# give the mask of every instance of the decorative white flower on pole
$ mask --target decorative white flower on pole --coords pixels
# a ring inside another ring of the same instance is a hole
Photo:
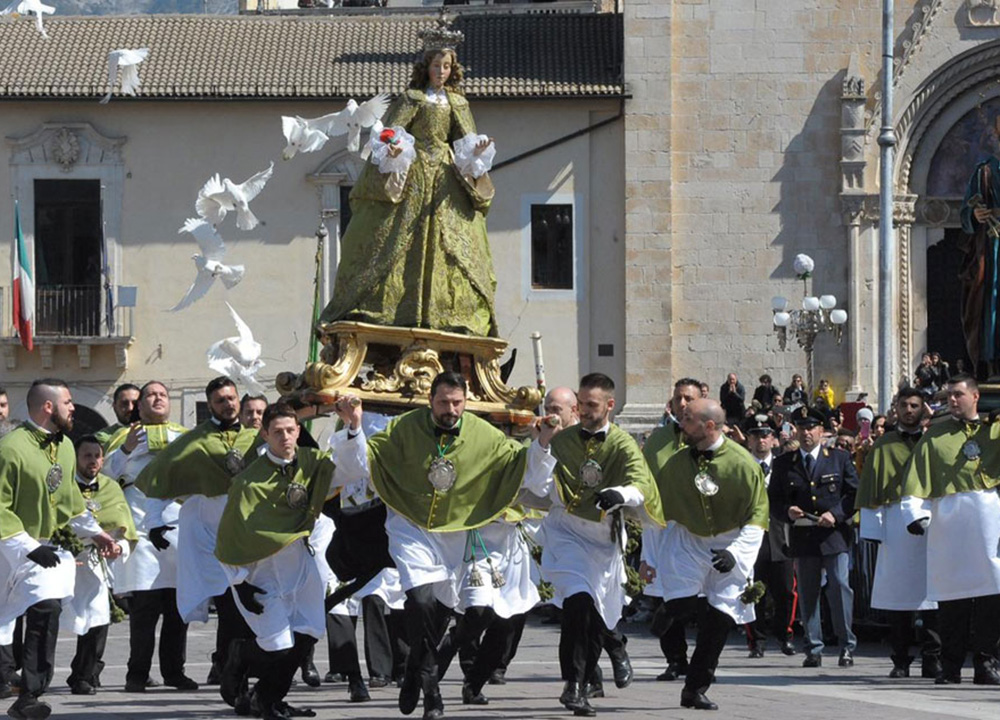
[[[798,279],[803,280],[810,277],[815,267],[813,259],[809,256],[805,254],[797,254],[793,263],[793,267]]]

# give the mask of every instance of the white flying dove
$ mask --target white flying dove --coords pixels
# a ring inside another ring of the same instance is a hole
[[[43,4],[40,0],[13,0],[4,10],[0,11],[0,15],[26,15],[33,12],[35,16],[36,28],[43,39],[50,39],[44,28],[42,18],[43,14],[53,14],[55,11],[55,7]]]
[[[141,83],[138,74],[138,64],[145,60],[149,52],[148,47],[139,49],[121,49],[111,51],[108,56],[109,90],[100,103],[105,104],[111,99],[120,69],[121,69],[121,94],[134,96]]]
[[[226,338],[215,343],[208,349],[207,354],[209,368],[215,372],[227,376],[238,384],[245,384],[253,393],[262,393],[265,389],[256,378],[256,373],[266,365],[260,358],[262,347],[254,339],[250,329],[227,301],[227,305],[239,335]]]
[[[230,289],[241,281],[245,273],[244,265],[227,266],[221,262],[226,250],[223,240],[211,225],[202,219],[191,218],[178,230],[178,234],[185,232],[192,234],[198,243],[201,253],[192,256],[197,269],[196,278],[182,299],[171,311],[175,312],[184,309],[205,295],[218,276],[226,288]]]
[[[359,105],[354,99],[348,100],[345,108],[339,112],[312,119],[282,116],[282,125],[287,144],[283,154],[285,160],[291,159],[298,152],[312,152],[321,149],[330,137],[348,134],[347,150],[357,153],[360,147],[360,136],[362,128],[370,128],[383,116],[389,105],[390,94],[382,93]]]
[[[218,225],[223,221],[227,213],[234,210],[237,214],[237,227],[242,230],[251,230],[259,224],[257,217],[250,211],[249,204],[261,191],[272,175],[274,164],[272,161],[269,168],[254,175],[241,184],[236,185],[228,178],[221,180],[218,174],[209,179],[200,191],[195,205],[199,215],[213,225]]]

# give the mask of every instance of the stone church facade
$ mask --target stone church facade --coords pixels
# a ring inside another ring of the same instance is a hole
[[[808,294],[833,294],[850,316],[841,346],[826,332],[815,343],[816,378],[829,378],[839,401],[862,391],[876,399],[878,387],[878,189],[881,94],[881,4],[854,0],[768,0],[751,4],[737,0],[628,0],[625,4],[626,130],[626,374],[630,401],[625,416],[658,415],[675,379],[691,375],[709,382],[715,392],[729,371],[737,372],[750,393],[761,372],[769,372],[782,387],[805,366],[805,355],[792,340],[782,352],[772,324],[771,297],[782,294],[797,307],[804,291],[791,266],[797,253],[808,253],[817,263]],[[959,288],[955,244],[961,233],[958,212],[969,175],[979,155],[995,152],[1000,42],[1000,4],[994,0],[896,0],[893,128],[898,140],[894,178],[897,293],[893,309],[895,352],[888,361],[894,381],[910,377],[924,350],[937,350],[953,363],[965,354],[958,322]]]

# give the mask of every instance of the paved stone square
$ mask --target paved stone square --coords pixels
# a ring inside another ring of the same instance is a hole
[[[721,712],[708,716],[728,718],[826,720],[833,718],[893,720],[930,720],[934,718],[996,718],[1000,712],[1000,689],[971,685],[971,668],[965,668],[965,683],[959,686],[936,686],[926,679],[891,680],[886,676],[890,668],[887,648],[871,641],[860,646],[853,669],[837,668],[835,653],[824,658],[826,663],[819,671],[801,668],[801,655],[789,658],[775,651],[758,660],[748,659],[740,637],[735,631],[721,661],[719,681],[708,695],[721,706]],[[53,716],[85,720],[155,720],[236,718],[219,698],[217,688],[207,686],[192,694],[156,688],[141,696],[122,692],[128,649],[127,627],[120,625],[112,628],[105,658],[107,666],[102,679],[105,685],[95,697],[72,696],[65,684],[74,644],[72,636],[61,635],[53,690],[44,697],[54,708]],[[461,705],[457,662],[443,686],[447,717],[457,720],[482,720],[486,718],[572,718],[556,701],[561,688],[557,659],[558,628],[530,619],[518,654],[508,672],[509,684],[484,688],[491,705],[477,708]],[[599,716],[621,718],[665,718],[701,716],[702,712],[679,708],[680,684],[654,681],[663,666],[657,643],[649,636],[647,625],[626,625],[630,652],[636,673],[635,683],[623,691],[614,688],[607,658],[602,658],[608,697],[593,701]],[[300,683],[293,688],[288,701],[315,709],[319,718],[349,718],[362,719],[402,717],[396,709],[396,688],[373,689],[371,703],[348,704],[345,683],[313,690]],[[206,678],[214,636],[214,620],[208,625],[193,625],[189,634],[188,673],[200,682]],[[317,652],[317,665],[322,675],[328,670],[324,643]]]

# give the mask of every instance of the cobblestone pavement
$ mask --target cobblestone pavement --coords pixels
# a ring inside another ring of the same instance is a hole
[[[1000,689],[972,685],[970,668],[966,668],[963,685],[936,686],[922,679],[889,680],[888,650],[876,643],[861,644],[853,669],[838,668],[835,654],[825,657],[826,666],[818,670],[801,668],[801,654],[791,658],[769,651],[763,659],[749,660],[735,631],[720,663],[719,679],[708,695],[721,706],[721,712],[708,716],[730,718],[828,720],[832,717],[887,720],[929,720],[933,718],[996,718],[1000,712]],[[123,687],[128,647],[126,626],[114,626],[108,640],[104,686],[95,697],[72,696],[64,684],[75,641],[70,634],[60,638],[54,687],[44,698],[54,707],[53,716],[85,720],[154,720],[236,718],[220,700],[216,687],[204,687],[193,694],[155,688],[144,695],[124,694]],[[556,701],[561,688],[557,659],[558,627],[540,624],[534,617],[527,626],[519,652],[508,672],[509,684],[485,688],[491,704],[474,708],[461,705],[457,662],[443,685],[447,717],[456,720],[484,720],[488,718],[572,718]],[[626,626],[636,680],[627,690],[614,689],[606,658],[602,658],[608,697],[593,701],[599,716],[622,718],[682,718],[705,714],[679,708],[680,684],[654,681],[663,666],[659,650],[643,624]],[[298,683],[292,690],[288,701],[315,709],[319,718],[398,718],[395,688],[373,689],[371,703],[348,704],[345,684],[327,685],[315,690]],[[214,636],[214,620],[208,625],[192,625],[189,635],[188,674],[200,682],[206,678]],[[317,650],[317,664],[322,675],[327,670],[325,649]]]

